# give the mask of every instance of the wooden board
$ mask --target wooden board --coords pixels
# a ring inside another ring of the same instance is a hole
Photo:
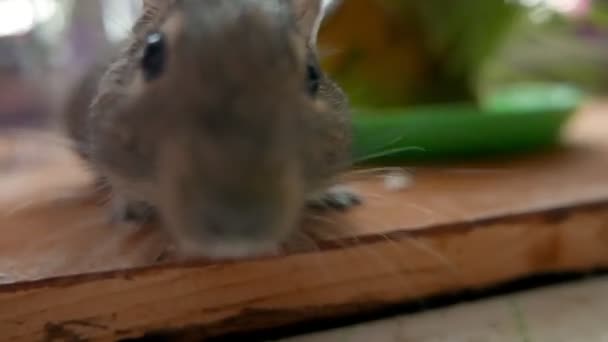
[[[608,118],[603,105],[591,105],[579,114],[570,127],[567,147],[543,155],[447,168],[433,167],[415,169],[412,186],[400,192],[387,189],[382,179],[368,172],[351,183],[365,195],[365,205],[349,213],[310,217],[304,225],[309,237],[281,256],[214,264],[204,261],[162,265],[158,260],[167,243],[154,227],[107,226],[100,201],[91,195],[88,175],[55,137],[21,134],[3,139],[0,149],[0,340],[22,341],[45,340],[112,340],[139,337],[148,332],[182,330],[206,336],[252,329],[277,327],[296,322],[362,312],[394,303],[472,288],[482,288],[538,272],[582,270],[608,266]]]

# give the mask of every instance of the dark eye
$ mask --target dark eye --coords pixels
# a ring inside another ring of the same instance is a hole
[[[318,92],[320,87],[320,77],[321,79],[320,71],[316,66],[312,64],[308,64],[307,67],[307,88],[311,96],[315,96]]]
[[[147,36],[145,43],[146,43],[143,57],[141,61],[141,66],[143,71],[144,77],[146,81],[151,81],[159,77],[164,70],[166,61],[166,45],[164,35],[158,31]]]

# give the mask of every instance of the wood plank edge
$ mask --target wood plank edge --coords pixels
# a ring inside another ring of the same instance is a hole
[[[537,273],[590,270],[608,266],[608,211],[605,204],[594,203],[569,208],[568,215],[560,215],[560,220],[554,220],[555,209],[532,213],[521,215],[507,223],[499,221],[464,234],[447,230],[424,239],[445,239],[451,247],[442,250],[445,256],[459,265],[455,272],[438,263],[432,256],[417,253],[406,240],[386,241],[326,251],[323,260],[337,272],[329,279],[322,279],[312,256],[306,254],[290,256],[276,260],[261,260],[234,264],[212,269],[195,269],[191,274],[183,269],[147,270],[138,277],[124,277],[79,283],[63,284],[45,288],[39,285],[11,293],[0,293],[0,331],[16,340],[38,340],[43,337],[50,341],[57,332],[68,333],[86,340],[107,340],[145,336],[149,332],[186,329],[206,334],[235,332],[253,329],[274,328],[308,320],[360,313],[393,304],[459,291],[485,288]],[[367,252],[384,253],[384,262],[396,261],[398,268],[387,271],[367,254],[350,251],[364,247]],[[258,273],[268,273],[267,277],[244,279]],[[487,247],[490,252],[485,254],[474,248]],[[140,296],[147,292],[145,302]]]
[[[370,244],[386,242],[387,238],[397,241],[408,237],[431,238],[439,234],[450,233],[462,233],[496,224],[512,224],[524,221],[538,220],[552,224],[557,224],[566,220],[574,213],[604,211],[608,210],[608,199],[599,200],[565,206],[528,211],[499,216],[494,216],[461,222],[424,226],[415,229],[395,227],[395,229],[382,235],[372,234],[353,237],[347,237],[334,240],[315,241],[320,249],[300,252],[296,254],[312,254],[366,244]],[[212,262],[205,260],[195,260],[178,263],[168,263],[134,268],[68,275],[6,284],[0,284],[0,294],[14,292],[53,287],[65,287],[107,279],[117,279],[136,280],[141,277],[169,270],[186,272],[190,269],[218,266],[230,267],[230,265],[254,262],[270,262],[293,254],[283,254],[285,255],[257,258],[241,261],[228,261]]]

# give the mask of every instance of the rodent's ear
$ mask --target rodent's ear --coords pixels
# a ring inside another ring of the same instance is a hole
[[[175,1],[173,0],[143,0],[143,11],[144,13],[157,12],[167,8]]]
[[[292,4],[296,20],[297,25],[300,30],[308,40],[311,45],[315,45],[316,43],[319,30],[321,24],[328,11],[334,8],[340,0],[290,0]]]
[[[145,11],[158,7],[159,4],[162,3],[162,0],[161,1],[157,0],[143,0],[143,10]]]
[[[163,0],[143,0],[143,9],[146,10],[155,9],[162,6],[167,1]]]

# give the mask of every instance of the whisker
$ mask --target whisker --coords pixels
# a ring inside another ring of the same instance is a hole
[[[405,172],[414,171],[404,167],[377,167],[375,168],[360,168],[347,171],[346,174],[361,175],[365,175],[381,173],[396,172]]]
[[[357,236],[352,236],[346,237],[336,234],[332,235],[331,232],[326,232],[330,240],[337,245],[344,251],[355,255],[359,252],[363,252],[374,260],[377,265],[389,274],[396,276],[402,280],[410,295],[413,295],[411,284],[407,283],[407,278],[408,274],[401,272],[402,267],[399,265],[390,265],[394,260],[386,258],[364,242]],[[355,243],[354,245],[346,242],[347,239],[352,239]],[[412,269],[408,269],[405,271],[412,271]]]
[[[456,168],[446,167],[444,168],[438,168],[439,171],[444,173],[465,174],[488,174],[493,173],[500,174],[504,173],[506,174],[510,174],[516,171],[522,171],[517,168],[508,168],[500,169],[492,168],[494,169],[486,168]]]
[[[400,262],[393,264],[390,263],[395,261],[394,260],[388,259],[381,255],[370,246],[360,242],[360,238],[356,237],[355,238],[358,242],[357,246],[369,256],[373,258],[378,266],[383,269],[389,274],[395,276],[404,287],[409,297],[413,297],[414,293],[412,286],[407,280],[408,273],[412,271],[412,268],[404,267],[406,272],[402,272],[401,267],[399,266],[403,266]],[[352,252],[356,252],[354,248]]]
[[[456,273],[457,269],[454,263],[449,260],[448,258],[437,251],[430,246],[423,243],[423,242],[408,236],[403,238],[413,247],[433,257],[443,265],[449,268]],[[397,242],[393,240],[385,233],[378,233],[378,235],[382,237],[388,241],[392,241],[394,246],[401,248]],[[383,231],[388,231],[388,229],[383,229]]]
[[[413,151],[425,152],[427,150],[422,147],[416,146],[405,146],[407,147],[402,147],[386,149],[379,152],[369,154],[363,157],[358,158],[354,159],[354,163],[357,164],[369,161],[374,159],[388,156],[394,154],[402,152]]]
[[[330,270],[326,266],[323,262],[322,250],[314,238],[308,235],[304,232],[299,232],[298,234],[301,239],[307,241],[309,246],[313,246],[310,249],[314,250],[318,253],[315,253],[315,262],[319,270],[323,273],[323,277],[325,282],[330,282],[332,279]]]
[[[325,216],[317,215],[309,213],[308,214],[307,212],[305,217],[310,219],[318,221],[323,223],[327,223],[333,225],[337,225],[337,222],[334,220],[330,218]]]
[[[409,202],[398,203],[400,206],[404,206],[412,208],[426,215],[431,216],[435,216],[439,215],[444,218],[451,217],[445,213],[426,207],[420,205],[415,203]],[[384,201],[385,195],[374,192],[365,192],[365,198],[369,200],[366,202],[368,205],[372,204],[378,206],[378,203],[386,205],[389,205]],[[372,201],[368,201],[371,199]]]
[[[402,205],[410,207],[416,210],[429,216],[434,216],[438,214],[439,214],[444,217],[448,217],[445,213],[441,213],[437,211],[414,203],[408,202],[406,203],[402,203]]]
[[[449,269],[454,273],[458,273],[458,269],[455,264],[444,255],[440,253],[429,245],[417,239],[410,236],[405,236],[404,239],[408,244],[425,253],[436,259],[441,264],[445,266]],[[381,234],[386,236],[388,238],[385,234]]]

